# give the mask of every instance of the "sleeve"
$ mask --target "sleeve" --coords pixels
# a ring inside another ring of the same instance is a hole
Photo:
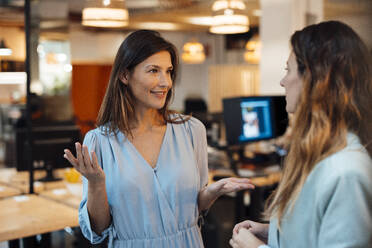
[[[351,247],[370,247],[372,239],[372,165],[371,160],[367,161],[359,160],[354,160],[354,164],[347,164],[354,169],[343,172],[341,176],[338,176],[330,190],[330,196],[324,198],[324,213],[320,227],[318,243],[317,247],[338,248]],[[356,168],[362,168],[362,170],[354,170]],[[361,165],[362,162],[365,166]]]
[[[258,246],[258,248],[270,248],[270,246],[266,245],[262,245]]]
[[[194,153],[196,158],[197,165],[199,170],[200,180],[200,189],[207,185],[208,183],[208,161],[207,142],[206,131],[205,127],[202,122],[201,122],[192,116],[190,120],[189,119],[191,133],[192,135],[192,141],[194,149]]]
[[[92,229],[91,227],[89,215],[87,207],[88,187],[88,181],[85,177],[81,177],[83,178],[83,195],[82,200],[79,207],[79,224],[82,232],[85,237],[93,244],[101,243],[108,235],[112,230],[112,222],[109,227],[102,232],[101,235],[97,235]],[[96,154],[101,166],[102,166],[102,158],[98,140],[94,131],[90,131],[85,136],[83,144],[87,146],[89,151],[95,151]]]

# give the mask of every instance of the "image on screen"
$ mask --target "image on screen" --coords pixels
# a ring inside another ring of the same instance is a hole
[[[226,135],[226,140],[229,145],[238,145],[246,143],[274,138],[283,133],[286,127],[282,120],[287,119],[285,108],[285,99],[281,96],[248,96],[246,97],[235,97],[223,99],[223,112]]]
[[[242,120],[242,124],[241,133],[239,137],[239,141],[243,141],[255,139],[263,139],[267,138],[272,137],[271,119],[270,106],[270,102],[267,100],[256,100],[254,101],[243,101],[240,103]]]

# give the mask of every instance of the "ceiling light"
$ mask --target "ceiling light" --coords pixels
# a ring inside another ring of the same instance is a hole
[[[128,18],[129,16],[128,11],[125,7],[125,3],[124,0],[86,0],[84,8],[82,12],[82,25],[86,26],[101,27],[109,27],[116,28],[123,27],[128,25]]]
[[[186,19],[186,22],[188,22],[195,25],[200,25],[211,26],[213,23],[213,17],[209,16],[200,16],[198,17],[190,17]]]
[[[139,22],[137,23],[131,23],[131,27],[133,27],[139,29],[144,29],[161,30],[176,30],[180,27],[177,24],[168,22]]]
[[[0,56],[10,56],[12,53],[12,49],[8,48],[5,44],[5,42],[6,41],[2,40],[0,42]]]
[[[244,56],[244,60],[249,63],[254,64],[258,64],[260,60],[261,50],[261,43],[258,37],[259,36],[255,36],[247,42],[246,45]]]
[[[244,12],[246,8],[245,3],[241,0],[218,0],[214,2],[212,7],[213,15],[213,23],[209,30],[212,33],[222,34],[226,34],[243,33],[249,31],[249,21],[248,17]]]
[[[196,41],[190,41],[192,42],[188,42],[183,46],[182,61],[189,64],[199,64],[203,62],[204,62],[205,58],[204,48],[202,44]]]
[[[259,9],[255,9],[252,11],[252,15],[255,16],[259,17],[262,16],[262,11]]]

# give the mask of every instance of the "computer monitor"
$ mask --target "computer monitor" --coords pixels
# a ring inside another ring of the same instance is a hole
[[[64,149],[70,149],[72,152],[75,151],[75,142],[80,142],[81,139],[80,130],[76,125],[58,125],[54,126],[47,126],[33,127],[31,133],[33,142],[31,149],[32,153],[31,155],[33,168],[36,170],[47,170],[47,176],[39,181],[55,181],[60,179],[54,177],[53,173],[53,169],[71,167],[71,165],[63,156]],[[16,129],[16,169],[19,171],[24,171],[28,170],[27,157],[27,148],[26,144],[27,140],[27,132],[26,128]]]
[[[228,145],[238,145],[250,142],[274,138],[284,133],[288,122],[288,117],[285,108],[285,100],[284,96],[251,96],[249,97],[241,97],[227,98],[223,99],[223,110],[226,134],[226,140]]]

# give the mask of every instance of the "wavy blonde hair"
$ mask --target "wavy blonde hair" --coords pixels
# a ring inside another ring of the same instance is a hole
[[[300,31],[295,32],[291,38],[291,44],[298,66],[298,70],[303,82],[301,97],[295,112],[289,151],[284,163],[283,175],[277,190],[273,192],[268,201],[264,217],[276,217],[280,228],[281,219],[286,211],[290,211],[309,174],[317,163],[346,146],[346,136],[348,131],[356,134],[372,157],[371,143],[372,137],[372,80],[371,57],[368,50],[357,34],[348,26],[340,22],[331,21],[309,26]]]

